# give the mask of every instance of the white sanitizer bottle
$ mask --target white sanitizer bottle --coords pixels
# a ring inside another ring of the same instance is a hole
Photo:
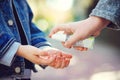
[[[81,40],[75,43],[73,46],[81,46],[85,47],[89,49],[93,49],[93,45],[95,40],[95,38],[91,36],[91,37],[88,38],[84,40]],[[67,41],[71,36],[72,35],[67,35],[63,33],[65,32],[62,31],[60,31],[58,32],[51,37],[53,39],[63,42]]]

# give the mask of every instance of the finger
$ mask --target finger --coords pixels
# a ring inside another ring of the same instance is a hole
[[[80,50],[83,51],[84,51],[84,47]]]
[[[84,51],[87,51],[88,49],[89,48],[84,48],[83,52]]]
[[[44,56],[48,57],[52,56],[56,56],[56,54],[52,54],[57,50],[52,50],[42,51],[40,50],[39,54],[38,52],[39,56],[43,57],[41,56],[46,57]]]
[[[49,56],[48,52],[46,51],[40,50],[40,48],[37,54],[36,52],[36,55],[43,56]]]
[[[56,55],[58,57],[62,57],[62,51],[58,50],[51,50],[50,49],[49,54]]]
[[[102,30],[100,30],[96,32],[92,35],[96,37],[100,35],[101,31]]]
[[[56,61],[56,57],[55,59],[51,64],[50,62],[49,66],[54,67],[55,67],[56,63],[55,65]]]
[[[49,64],[49,66],[54,67],[55,67],[55,63],[56,63],[54,60],[53,62]]]
[[[60,26],[54,27],[49,34],[49,37],[53,37],[51,36],[59,31],[65,31],[64,25],[63,27],[62,25]]]
[[[61,42],[63,46],[65,43],[65,42]]]
[[[89,48],[81,47],[73,47],[77,50],[83,51],[87,51],[88,49]]]
[[[70,59],[67,59],[65,63],[65,67],[69,67],[68,66],[70,62]]]
[[[56,57],[56,58],[53,62],[48,65],[55,68],[57,68],[55,69],[59,68],[60,65],[59,60],[61,63],[60,57]]]
[[[89,49],[84,47],[83,47],[81,51],[87,51]]]
[[[83,51],[81,50],[84,48],[80,47],[82,48],[74,48],[77,50]]]
[[[72,46],[67,47],[66,44],[69,44],[65,42],[62,42],[62,45],[67,48],[72,48]]]
[[[61,57],[57,57],[55,65],[55,68],[61,68],[62,62],[62,58]]]
[[[81,37],[80,34],[79,36],[77,32],[75,33],[65,42],[64,46],[68,48],[71,48],[77,41],[82,40],[84,39],[79,37]]]
[[[65,57],[62,61],[60,68],[64,68],[66,66],[66,62]]]
[[[68,53],[63,52],[62,55],[62,57],[68,58],[72,58],[72,55]]]
[[[73,48],[78,49],[82,49],[84,47],[80,46],[73,46]]]
[[[44,65],[48,65],[54,61],[55,60],[55,56],[51,56],[47,58],[47,59],[43,57],[39,57],[40,63]]]
[[[70,59],[68,58],[64,58],[63,62],[62,63],[61,68],[64,68],[68,66],[70,62]]]
[[[56,53],[56,56],[61,57],[62,57],[62,51],[58,50],[54,53]]]

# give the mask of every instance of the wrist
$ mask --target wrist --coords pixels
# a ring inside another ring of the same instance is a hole
[[[23,53],[24,49],[23,51],[24,47],[23,45],[20,45],[18,49],[16,55],[17,53],[17,55],[22,57],[23,55]]]
[[[110,21],[101,17],[95,16],[91,16],[87,19],[89,19],[96,22],[97,25],[101,25],[101,27],[106,27],[110,22]]]

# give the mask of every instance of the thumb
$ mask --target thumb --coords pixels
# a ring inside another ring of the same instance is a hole
[[[40,61],[42,65],[48,65],[54,61],[56,56],[45,56],[47,57],[40,56],[39,59],[40,57]]]
[[[39,49],[39,53],[36,54],[39,56],[49,56],[48,52],[44,51]]]

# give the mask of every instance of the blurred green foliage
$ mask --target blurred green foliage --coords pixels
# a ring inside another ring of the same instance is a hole
[[[85,18],[88,16],[88,11],[91,6],[92,5],[93,5],[94,0],[28,0],[28,2],[34,14],[34,17],[33,22],[45,32],[48,33],[51,29],[53,27],[57,24],[60,24],[73,21],[77,21]]]

